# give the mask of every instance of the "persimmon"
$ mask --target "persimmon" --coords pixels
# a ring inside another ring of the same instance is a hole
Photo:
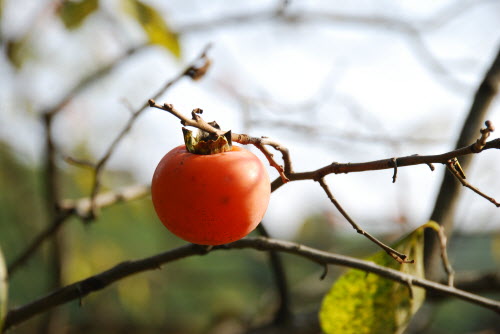
[[[254,230],[264,216],[270,197],[270,186],[269,177],[263,164],[253,153],[241,147],[229,145],[221,150],[220,138],[209,142],[210,149],[206,149],[207,142],[202,140],[202,145],[194,148],[189,141],[191,137],[185,133],[186,144],[174,148],[163,157],[156,168],[152,181],[152,199],[156,213],[161,221],[172,233],[189,242],[205,245],[216,245],[228,243],[242,238]]]

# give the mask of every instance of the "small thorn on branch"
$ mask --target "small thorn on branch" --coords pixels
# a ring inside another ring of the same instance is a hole
[[[328,273],[328,265],[327,263],[323,263],[323,272],[321,276],[320,275],[320,280],[324,280],[326,277]]]
[[[392,179],[393,179],[392,183],[395,183],[396,182],[398,169],[397,162],[397,157],[396,159],[395,157],[391,159],[393,163],[394,169],[394,173]]]

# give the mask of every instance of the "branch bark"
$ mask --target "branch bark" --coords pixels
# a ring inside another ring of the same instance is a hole
[[[211,247],[189,244],[149,257],[138,260],[122,262],[110,269],[88,278],[56,290],[45,296],[23,306],[10,310],[5,318],[4,331],[31,318],[36,315],[47,311],[55,307],[83,297],[93,292],[101,290],[109,285],[126,277],[145,271],[158,269],[164,264],[195,255],[204,255],[214,251],[240,249],[254,249],[262,251],[279,251],[299,256],[320,264],[333,264],[366,271],[406,285],[410,283],[414,286],[422,287],[426,290],[456,297],[490,310],[500,313],[500,302],[486,298],[442,284],[420,278],[367,261],[347,256],[330,253],[311,248],[303,245],[291,242],[265,238],[247,238],[225,245]]]
[[[396,158],[391,158],[380,160],[357,163],[340,163],[336,162],[313,171],[292,173],[287,176],[290,181],[309,180],[316,180],[330,174],[338,174],[379,170],[388,169],[394,169],[394,163],[396,159],[397,168],[416,165],[437,163],[444,164],[450,159],[474,154],[476,153],[472,144],[452,151],[437,155],[414,155]],[[500,139],[495,139],[486,143],[483,150],[492,149],[500,149]],[[276,178],[272,183],[272,191],[276,190],[284,184],[280,178]],[[471,142],[475,140],[473,138]]]

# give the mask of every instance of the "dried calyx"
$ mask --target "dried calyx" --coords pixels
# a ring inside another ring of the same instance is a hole
[[[231,131],[228,131],[222,135],[213,134],[197,128],[194,132],[183,127],[184,141],[187,149],[190,153],[202,155],[210,155],[230,151],[232,150]],[[208,124],[215,128],[220,130],[220,127],[215,121]]]

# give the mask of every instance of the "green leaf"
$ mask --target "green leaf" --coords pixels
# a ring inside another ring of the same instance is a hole
[[[368,273],[360,270],[350,269],[337,280],[323,300],[319,315],[321,326],[325,334],[334,333],[338,334],[389,333],[402,333],[412,317],[422,304],[425,298],[425,290],[417,287],[410,287],[374,274]],[[415,261],[415,263],[400,264],[383,251],[378,252],[366,259],[383,266],[404,272],[417,277],[424,277],[423,250],[423,238],[425,228],[440,229],[436,222],[428,222],[397,243],[393,247]]]
[[[2,332],[2,329],[7,310],[8,287],[7,282],[7,271],[5,263],[1,249],[0,250],[0,332]]]
[[[180,58],[181,54],[180,46],[177,34],[170,29],[160,14],[152,7],[138,0],[125,0],[125,9],[142,27],[149,39],[149,43],[159,45],[165,48],[177,58]]]
[[[91,14],[98,9],[98,0],[64,0],[59,9],[59,16],[62,21],[67,29],[75,29],[81,26],[87,17]]]

